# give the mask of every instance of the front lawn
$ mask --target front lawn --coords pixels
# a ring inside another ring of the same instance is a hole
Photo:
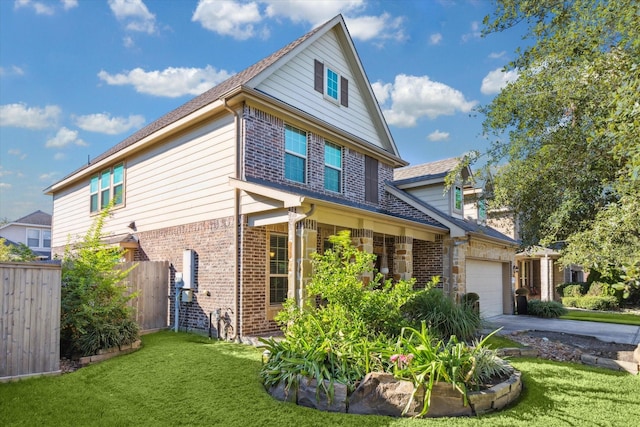
[[[568,314],[560,316],[561,319],[572,320],[590,321],[610,323],[633,325],[640,326],[640,315],[631,313],[617,312],[611,312],[593,311],[568,309]]]
[[[325,413],[276,401],[264,391],[258,376],[261,364],[261,351],[252,347],[210,340],[195,335],[166,331],[143,336],[143,348],[138,352],[112,359],[62,376],[31,379],[13,383],[0,384],[0,425],[49,426],[156,426],[195,425],[218,426],[378,426],[497,426],[522,426],[601,425],[626,426],[633,419],[640,419],[640,408],[636,397],[640,392],[640,377],[586,366],[535,359],[511,359],[512,364],[523,373],[525,389],[518,404],[501,412],[476,418],[418,420],[330,413]]]

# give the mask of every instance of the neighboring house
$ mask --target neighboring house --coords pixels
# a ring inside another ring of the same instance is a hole
[[[39,210],[16,220],[8,223],[0,227],[0,237],[6,239],[7,243],[15,245],[24,244],[30,248],[36,255],[39,260],[51,260],[51,232],[52,216]]]
[[[480,309],[484,317],[513,312],[513,301],[512,276],[514,257],[518,242],[486,225],[486,212],[482,188],[471,188],[468,184],[472,171],[465,166],[449,190],[445,187],[445,177],[459,165],[460,159],[452,158],[435,162],[401,168],[394,170],[394,182],[387,186],[388,192],[449,228],[449,234],[443,238],[443,286],[446,292],[459,295],[470,292],[477,293],[480,297]]]
[[[62,252],[69,236],[83,236],[102,207],[114,204],[103,230],[109,234],[109,242],[127,249],[129,260],[167,260],[194,291],[175,311],[175,291],[172,285],[170,313],[180,315],[180,324],[193,329],[207,329],[210,316],[228,315],[235,334],[241,337],[269,333],[279,330],[273,319],[287,296],[301,302],[311,275],[311,253],[327,249],[329,236],[348,229],[357,247],[379,255],[378,269],[394,280],[415,278],[421,287],[433,276],[445,276],[448,292],[455,294],[466,292],[465,278],[471,279],[471,290],[480,291],[481,307],[491,307],[491,313],[511,312],[503,296],[512,262],[507,254],[510,243],[485,233],[484,228],[429,207],[426,202],[396,186],[393,170],[408,164],[400,157],[341,15],[155,121],[45,190],[54,197],[53,252]],[[473,282],[475,269],[490,275],[496,288],[485,294],[482,283]],[[499,242],[505,253],[499,256],[488,255]],[[473,253],[466,258],[460,255],[461,244]],[[490,259],[491,266],[478,265]]]

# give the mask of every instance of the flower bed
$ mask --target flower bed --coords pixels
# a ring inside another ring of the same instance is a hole
[[[326,411],[359,414],[369,414],[399,417],[404,416],[414,417],[419,415],[424,402],[424,391],[419,389],[411,402],[411,396],[414,391],[414,384],[408,381],[395,379],[392,374],[373,372],[366,376],[351,395],[347,395],[347,387],[341,384],[334,384],[334,396],[332,400],[328,399],[322,388],[318,388],[316,380],[299,377],[297,389],[287,389],[281,384],[275,387],[271,387],[267,390],[274,398],[303,406]],[[499,410],[513,402],[519,397],[523,387],[520,372],[515,371],[508,379],[485,390],[469,392],[467,396],[468,401],[465,405],[464,396],[450,384],[441,382],[434,385],[431,396],[431,402],[426,417],[474,416]]]

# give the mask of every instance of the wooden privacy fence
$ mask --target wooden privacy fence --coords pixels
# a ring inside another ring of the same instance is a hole
[[[127,269],[137,264],[137,267],[132,270],[127,278],[127,286],[131,292],[138,292],[138,297],[133,299],[130,303],[136,310],[136,322],[139,324],[141,332],[148,332],[168,327],[169,302],[168,298],[169,292],[169,261],[144,261],[142,262],[128,262],[122,263],[122,268]]]
[[[61,269],[59,265],[33,263],[0,263],[0,278],[2,282],[0,292],[0,381],[50,373],[60,372],[60,321]]]

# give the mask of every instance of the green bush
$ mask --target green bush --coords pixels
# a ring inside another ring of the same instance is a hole
[[[608,295],[609,285],[605,283],[599,282],[593,282],[590,286],[588,292],[584,295],[593,296],[601,296]]]
[[[607,295],[605,296],[593,296],[571,297],[562,297],[562,304],[566,307],[581,308],[591,310],[615,310],[619,308],[618,301],[614,296]]]
[[[590,285],[585,282],[567,282],[557,285],[556,286],[556,291],[561,297],[580,296],[586,294],[588,290]],[[572,289],[570,292],[574,295],[569,295],[565,288],[572,287]],[[579,289],[578,291],[573,287],[578,285]]]
[[[556,301],[529,300],[528,303],[528,314],[531,315],[544,318],[557,318],[567,313],[566,307],[565,309],[562,304]]]
[[[579,297],[583,295],[582,290],[582,286],[577,284],[573,284],[568,286],[564,288],[564,296],[569,297]]]
[[[420,291],[402,308],[405,316],[412,324],[417,325],[424,321],[427,325],[432,333],[439,339],[447,339],[452,336],[455,336],[462,340],[470,340],[475,336],[481,325],[480,317],[479,313],[475,311],[473,305],[463,304],[458,304],[451,298],[447,296],[439,289],[434,288]]]
[[[104,210],[91,227],[82,241],[73,246],[67,245],[62,263],[61,314],[61,355],[69,357],[86,356],[96,354],[97,350],[110,348],[132,343],[138,338],[138,326],[133,320],[133,309],[126,304],[137,295],[130,294],[122,282],[131,270],[122,270],[118,268],[122,254],[121,250],[106,246],[101,241],[101,230],[109,210]]]

